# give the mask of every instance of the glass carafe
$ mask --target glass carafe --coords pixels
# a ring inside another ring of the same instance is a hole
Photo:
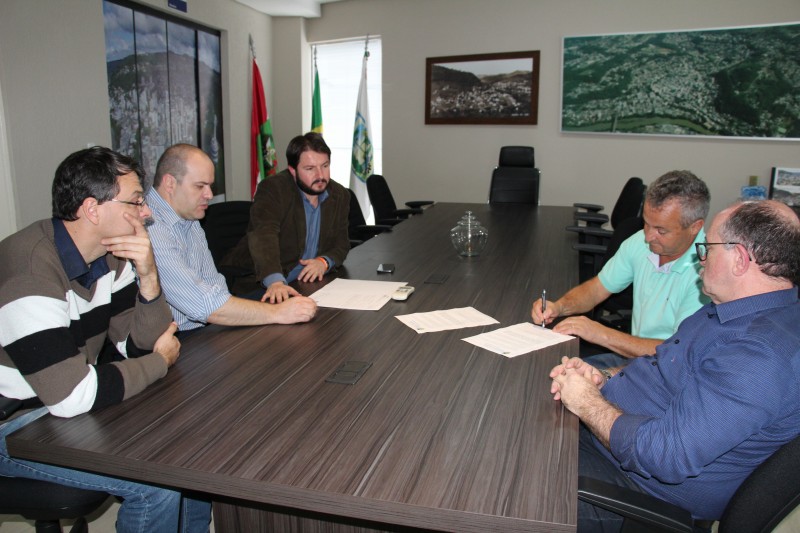
[[[454,228],[450,232],[451,241],[454,247],[461,256],[476,256],[480,254],[486,245],[488,238],[488,231],[484,228],[471,211],[467,211]]]

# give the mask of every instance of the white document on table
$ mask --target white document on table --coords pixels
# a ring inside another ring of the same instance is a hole
[[[478,335],[462,339],[467,342],[507,357],[514,357],[573,339],[575,337],[557,333],[549,329],[529,323],[521,323]]]
[[[395,316],[396,318],[419,333],[435,332],[440,331],[495,324],[500,323],[493,318],[478,311],[472,307],[466,307],[446,310],[440,310],[429,312],[408,314]]]
[[[407,282],[398,282],[355,280],[337,278],[310,296],[316,302],[318,306],[343,309],[362,310],[378,310],[389,301],[396,289],[407,284]]]

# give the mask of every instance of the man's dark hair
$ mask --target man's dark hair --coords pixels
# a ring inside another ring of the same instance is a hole
[[[710,201],[710,193],[705,183],[690,171],[682,170],[674,170],[661,176],[648,186],[646,194],[646,201],[653,209],[661,209],[664,203],[676,199],[681,205],[681,224],[684,229],[698,220],[703,220],[708,216]]]
[[[287,164],[294,169],[296,169],[302,153],[309,150],[314,152],[327,154],[330,159],[331,151],[320,133],[310,132],[303,135],[297,136],[290,141],[286,151]]]
[[[52,187],[52,214],[54,218],[70,221],[77,220],[78,209],[86,198],[94,198],[101,204],[114,198],[119,191],[118,177],[133,172],[138,176],[139,181],[143,186],[145,175],[144,171],[135,160],[105,147],[95,146],[72,153],[57,167]]]
[[[719,233],[722,241],[739,243],[746,248],[763,273],[773,277],[788,279],[796,285],[800,284],[800,221],[794,213],[787,212],[771,202],[756,201],[741,203],[720,226]]]
[[[190,154],[199,148],[192,145],[180,143],[173,145],[166,149],[159,159],[156,168],[153,183],[153,187],[158,188],[163,180],[164,175],[169,174],[175,177],[178,183],[181,182],[186,172],[186,161]]]

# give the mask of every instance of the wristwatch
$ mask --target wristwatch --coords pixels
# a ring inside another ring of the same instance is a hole
[[[600,373],[606,378],[606,382],[607,382],[614,376],[606,369],[599,369]]]

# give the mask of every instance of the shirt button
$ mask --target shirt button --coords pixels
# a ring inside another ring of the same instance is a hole
[[[679,342],[679,339],[675,339],[674,342],[674,344],[679,344],[680,340]]]
[[[625,376],[624,375],[624,371],[619,371],[617,375],[621,377]]]
[[[657,361],[651,361],[651,365],[653,366],[657,366],[658,365]]]

